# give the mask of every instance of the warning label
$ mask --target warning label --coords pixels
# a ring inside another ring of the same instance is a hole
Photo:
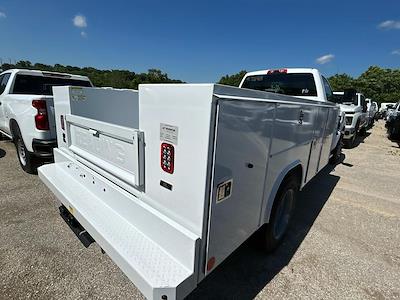
[[[86,100],[86,96],[85,96],[82,88],[76,87],[71,87],[71,96],[72,100],[77,101],[84,101]]]
[[[233,181],[231,178],[230,180],[220,183],[217,187],[217,192],[216,203],[219,203],[227,199],[231,196],[232,192],[232,189]]]
[[[178,127],[162,123],[160,123],[160,140],[163,141],[176,145],[178,144]]]

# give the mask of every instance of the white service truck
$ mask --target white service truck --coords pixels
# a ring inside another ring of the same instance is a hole
[[[148,299],[182,299],[188,294],[250,236],[257,231],[267,252],[275,249],[284,236],[293,212],[298,193],[328,162],[333,138],[336,134],[339,109],[335,104],[258,91],[212,84],[144,84],[139,86],[139,91],[72,87],[54,87],[54,94],[58,147],[54,149],[55,163],[42,166],[38,170],[40,178],[56,196],[61,215],[86,248],[95,240]]]
[[[53,155],[53,148],[57,146],[54,116],[54,112],[52,90],[52,86],[72,85],[89,87],[93,85],[87,77],[75,75],[33,70],[17,69],[10,69],[0,74],[0,138],[7,137],[12,139],[15,143],[19,161],[23,170],[29,173],[35,173],[38,165],[41,161],[51,159]]]
[[[339,100],[340,104],[340,108],[345,114],[345,127],[343,139],[343,145],[347,148],[351,148],[354,146],[356,139],[358,135],[365,135],[367,129],[369,125],[369,119],[368,115],[366,97],[361,93],[357,93],[354,89],[350,89],[343,92],[334,92],[334,94]]]
[[[283,94],[310,100],[324,102],[336,102],[330,85],[327,79],[321,74],[319,70],[312,68],[282,68],[280,69],[268,69],[246,73],[241,82],[239,87]],[[342,140],[344,132],[345,122],[345,114],[341,110],[337,122],[337,132],[332,141],[330,162],[334,164],[338,162],[340,158],[342,147]]]

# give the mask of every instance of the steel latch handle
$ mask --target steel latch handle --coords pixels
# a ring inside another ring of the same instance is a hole
[[[99,132],[97,130],[93,129],[90,129],[88,130],[93,136],[98,137],[99,136]]]

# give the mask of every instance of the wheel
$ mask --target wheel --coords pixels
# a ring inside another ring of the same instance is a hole
[[[354,134],[352,138],[343,140],[343,144],[344,148],[349,149],[353,147],[356,139],[357,137],[357,129],[354,133]]]
[[[5,140],[6,136],[5,138],[5,134],[4,136],[0,131],[0,141]]]
[[[360,130],[359,132],[360,136],[365,136],[366,134],[366,128],[364,125]]]
[[[299,184],[298,180],[295,176],[291,176],[286,179],[281,185],[277,193],[271,213],[270,222],[266,224],[264,229],[261,235],[263,248],[269,253],[275,250],[281,242],[286,232],[293,214],[299,190]]]
[[[336,146],[333,151],[332,156],[329,160],[329,163],[333,165],[336,165],[339,161],[341,157],[343,143],[343,139],[341,136]]]
[[[21,166],[24,171],[30,174],[36,174],[37,172],[37,163],[33,153],[29,152],[26,147],[22,138],[19,128],[17,128],[16,131],[14,138],[14,142],[16,147],[17,155],[19,162]]]

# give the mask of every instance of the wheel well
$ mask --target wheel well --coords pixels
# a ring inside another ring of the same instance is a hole
[[[17,131],[19,127],[17,122],[15,121],[17,120],[11,119],[10,122],[10,132],[13,139],[13,140],[15,139],[16,131]]]
[[[303,177],[303,170],[301,165],[300,164],[290,170],[285,176],[281,184],[288,178],[292,176],[295,176],[293,177],[297,178],[299,185],[301,185]]]
[[[267,224],[269,221],[270,215],[278,193],[284,183],[288,178],[292,177],[296,178],[300,188],[302,184],[303,180],[303,168],[301,164],[297,164],[297,165],[290,169],[285,175],[282,179],[279,184],[279,186],[276,186],[277,182],[275,183],[274,187],[269,196],[269,200],[267,204],[265,219]]]

